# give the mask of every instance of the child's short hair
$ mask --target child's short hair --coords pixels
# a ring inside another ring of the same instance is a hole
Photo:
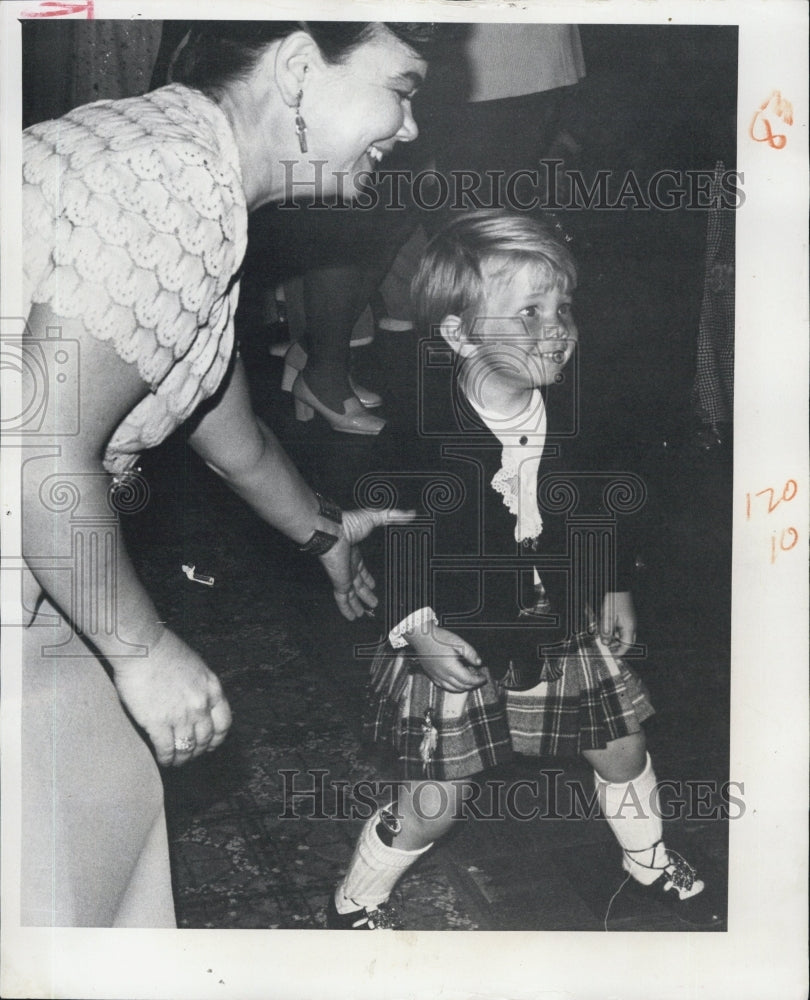
[[[482,305],[487,282],[514,273],[525,265],[536,266],[540,289],[556,287],[571,291],[577,284],[576,264],[560,233],[551,225],[526,215],[497,210],[483,210],[468,213],[455,219],[432,238],[427,247],[411,286],[411,295],[416,321],[420,329],[429,331],[449,314],[468,319],[470,310]]]

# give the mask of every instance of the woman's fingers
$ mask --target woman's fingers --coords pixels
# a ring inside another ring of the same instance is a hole
[[[195,723],[193,736],[195,744],[193,754],[196,756],[206,751],[209,747],[214,735],[214,727],[210,714],[204,718],[199,720]]]
[[[343,526],[346,537],[351,544],[356,544],[366,538],[375,528],[384,526],[388,524],[406,523],[412,520],[417,515],[414,510],[391,509],[387,510],[377,510],[360,509],[343,512]]]
[[[357,550],[353,550],[352,554],[351,581],[347,589],[340,587],[334,588],[334,596],[341,614],[349,620],[354,620],[364,615],[368,608],[374,608],[378,605],[379,601],[374,591],[375,583],[373,576],[365,566]]]
[[[171,762],[175,766],[180,766],[188,761],[195,755],[197,746],[196,737],[194,729],[184,729],[175,729],[173,735],[173,756]]]
[[[358,565],[358,571],[356,581],[357,586],[357,578],[369,589],[374,589],[376,585],[374,577],[366,567],[361,559]]]
[[[361,617],[364,613],[364,605],[354,589],[352,589],[347,596],[348,603],[355,617]]]
[[[163,752],[169,759],[158,758],[160,762],[178,766],[208,751],[212,751],[222,743],[229,730],[231,722],[231,710],[225,698],[220,694],[209,708],[202,710],[193,722],[189,721],[175,727],[172,736],[170,755],[167,749],[168,743],[163,743]],[[158,744],[153,735],[153,743],[158,750]]]
[[[359,575],[355,579],[355,584],[353,590],[354,594],[368,607],[373,608],[377,606],[379,602],[373,588],[374,584],[372,579],[371,585],[363,576]]]
[[[383,525],[388,524],[407,523],[413,520],[416,516],[416,511],[412,509],[407,510],[403,509],[396,508],[384,511],[385,517],[380,523]]]
[[[342,592],[335,590],[334,595],[338,608],[342,615],[349,620],[353,621],[364,614],[363,607],[361,603],[352,590],[348,592]]]
[[[214,749],[222,743],[230,728],[232,720],[232,716],[229,704],[223,694],[211,708],[211,720],[213,727],[213,734],[209,745],[209,749]]]
[[[149,734],[158,762],[163,765],[179,765],[202,753],[219,745],[227,734],[231,720],[230,709],[218,680],[196,653],[170,632],[165,632],[151,649],[148,658],[116,661],[114,679],[119,696],[134,720]]]
[[[155,750],[155,753],[158,763],[163,766],[171,765],[174,761],[175,755],[174,736],[171,727],[167,726],[163,726],[158,730],[149,731],[149,736]]]

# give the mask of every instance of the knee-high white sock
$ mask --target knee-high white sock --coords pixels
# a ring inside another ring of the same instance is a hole
[[[668,856],[662,841],[662,824],[657,791],[657,780],[648,753],[644,770],[635,778],[629,781],[616,783],[605,781],[594,771],[602,810],[610,827],[623,850],[623,868],[642,884],[652,884],[660,875],[669,862]]]
[[[346,876],[335,891],[335,904],[338,912],[343,913],[362,907],[376,907],[387,900],[399,878],[432,844],[418,850],[406,851],[385,845],[377,834],[377,827],[380,822],[380,810],[366,822],[359,838]]]

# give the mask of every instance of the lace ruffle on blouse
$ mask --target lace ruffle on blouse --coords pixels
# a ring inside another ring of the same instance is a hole
[[[502,466],[491,479],[491,485],[494,490],[503,496],[503,503],[516,518],[515,539],[522,544],[534,541],[543,531],[543,521],[536,502],[536,485],[540,459],[523,459],[519,465],[513,460],[502,458]]]
[[[159,443],[217,389],[227,369],[233,349],[233,316],[239,296],[235,277],[243,259],[247,237],[247,214],[237,147],[222,110],[200,92],[174,84],[142,97],[84,106],[55,121],[35,125],[24,133],[23,203],[25,292],[27,304],[47,304],[60,317],[80,320],[90,335],[110,343],[125,362],[134,364],[151,391],[122,422],[110,438],[104,466],[113,473],[132,467],[139,451]]]
[[[488,411],[471,399],[470,403],[502,445],[501,466],[491,480],[491,487],[503,497],[503,503],[516,519],[514,537],[518,543],[533,543],[543,531],[543,524],[537,501],[537,479],[546,437],[546,413],[540,390],[536,390],[527,398],[523,411],[506,418],[492,411]]]

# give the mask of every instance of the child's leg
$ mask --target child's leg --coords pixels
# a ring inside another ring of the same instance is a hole
[[[594,768],[603,812],[623,851],[623,868],[638,884],[654,888],[669,903],[675,903],[682,917],[698,926],[713,927],[721,921],[720,911],[710,893],[702,895],[705,885],[696,872],[680,855],[668,851],[663,840],[663,828],[656,779],[643,734],[637,733],[609,743],[604,750],[586,752],[584,756]]]
[[[640,732],[612,741],[603,749],[583,752],[583,756],[593,766],[602,809],[607,821],[624,852],[623,865],[634,878],[644,884],[652,884],[660,875],[664,865],[657,867],[655,863],[657,854],[664,858],[665,854],[662,843],[662,824],[656,786],[657,780],[647,752],[644,734]]]
[[[648,893],[673,909],[676,914],[690,926],[711,929],[721,925],[723,908],[713,892],[704,892],[705,884],[694,869],[679,854],[667,850],[664,841],[657,781],[642,732],[610,742],[604,749],[584,753],[585,757],[594,768],[597,787],[603,812],[623,851],[623,867],[633,880],[630,884],[639,892]]]
[[[334,904],[338,914],[374,909],[386,902],[399,878],[432,844],[449,830],[455,818],[456,784],[452,782],[411,782],[400,785],[396,802],[389,807],[377,811],[366,823],[360,835],[349,869],[334,894]]]

